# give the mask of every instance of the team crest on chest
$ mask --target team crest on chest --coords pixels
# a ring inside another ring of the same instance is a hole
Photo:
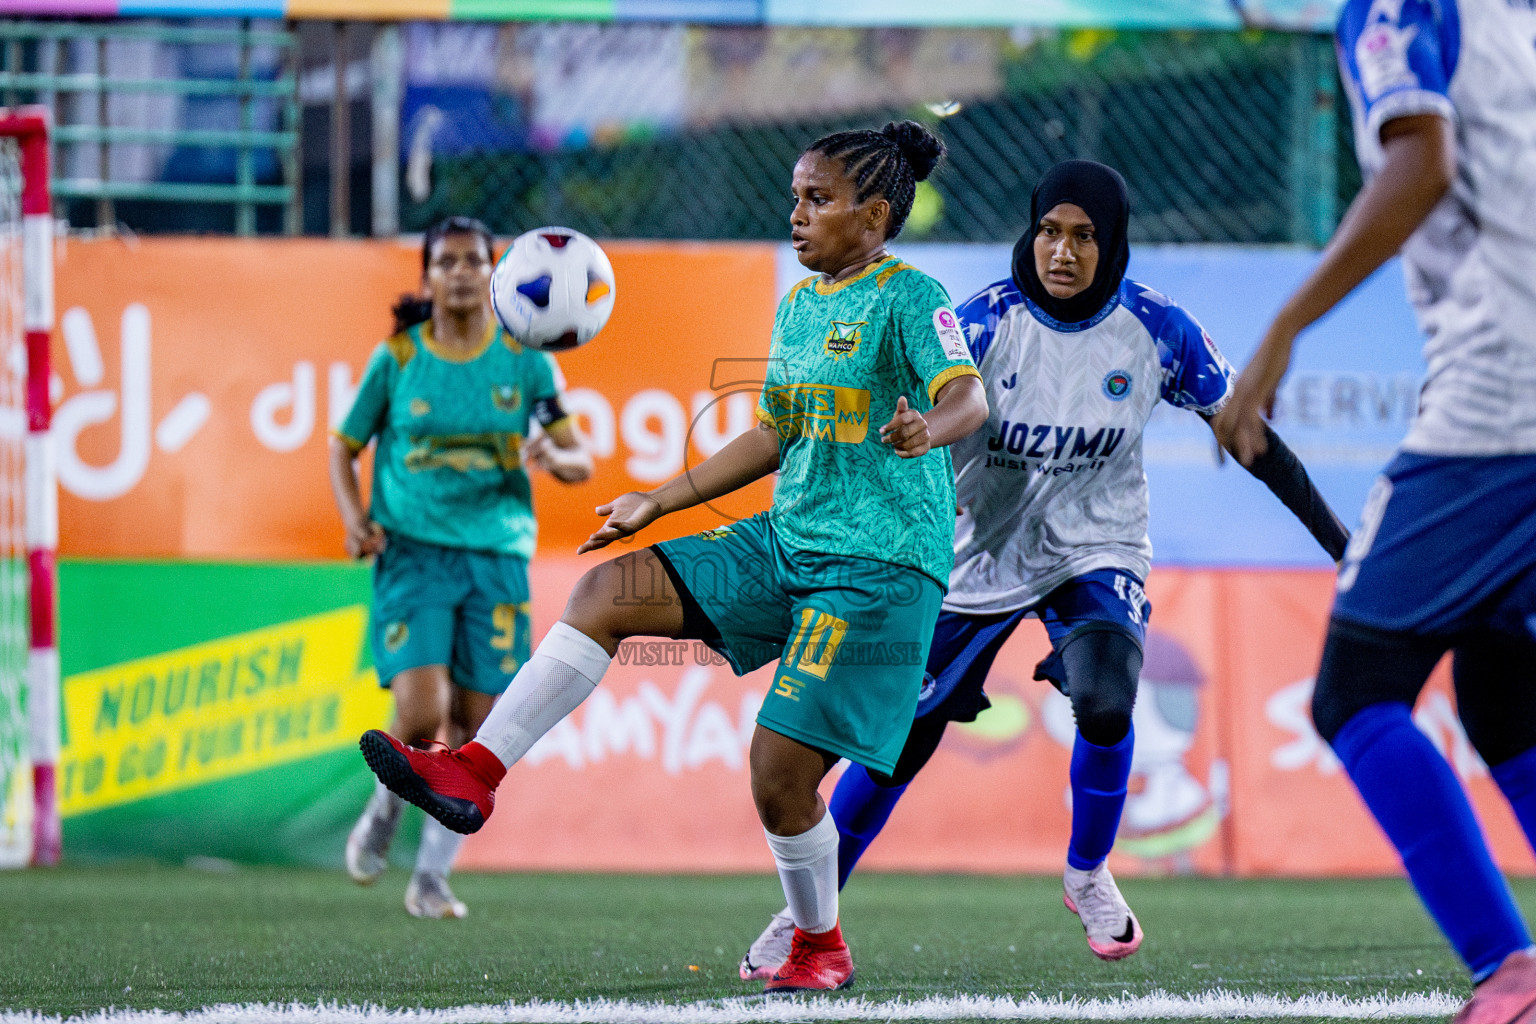
[[[835,361],[852,356],[857,350],[862,340],[862,329],[868,322],[847,322],[833,321],[825,340],[825,350]]]
[[[415,417],[419,417],[426,416],[431,410],[430,403],[424,399],[419,398],[413,398],[409,404],[410,413]]]
[[[492,388],[492,401],[495,408],[508,414],[514,412],[520,407],[522,398],[520,388],[514,385],[500,385]]]
[[[1102,384],[1102,389],[1105,396],[1113,401],[1122,401],[1131,394],[1133,380],[1130,374],[1123,370],[1113,370],[1105,375]]]

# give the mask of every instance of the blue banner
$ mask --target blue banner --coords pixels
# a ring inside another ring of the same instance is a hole
[[[1300,338],[1291,372],[1281,387],[1273,426],[1300,457],[1339,517],[1353,527],[1373,478],[1391,456],[1412,420],[1425,367],[1420,352],[1422,340],[1405,296],[1401,271],[1395,260],[1380,270],[1331,314]],[[1220,457],[1210,428],[1194,414],[1160,405],[1145,434],[1145,464],[1151,492],[1150,531],[1157,563],[1206,567],[1322,567],[1330,562],[1306,531],[1270,493],[1232,460]],[[1305,250],[1185,246],[1134,248],[1128,276],[1170,296],[1197,318],[1235,367],[1245,365],[1272,317],[1317,261],[1317,253]],[[917,244],[896,246],[899,256],[942,281],[956,302],[1008,274],[1010,246]],[[807,275],[787,245],[779,251],[779,281],[782,291]]]

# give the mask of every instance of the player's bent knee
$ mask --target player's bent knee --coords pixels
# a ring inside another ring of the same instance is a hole
[[[1332,618],[1311,702],[1314,725],[1319,735],[1331,745],[1344,726],[1363,709],[1376,704],[1396,702],[1412,706],[1434,666],[1446,648],[1445,642],[1410,635],[1390,633]]]
[[[1117,623],[1097,622],[1074,631],[1062,644],[1058,652],[1067,676],[1067,686],[1079,732],[1089,742],[1101,746],[1112,746],[1124,739],[1130,729],[1142,659],[1141,641],[1133,632]]]

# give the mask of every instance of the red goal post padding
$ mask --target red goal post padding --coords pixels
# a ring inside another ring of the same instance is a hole
[[[15,138],[20,150],[21,174],[23,326],[27,353],[25,472],[25,539],[28,557],[30,630],[26,675],[34,785],[33,864],[57,864],[61,848],[61,828],[57,811],[55,770],[59,754],[59,662],[56,637],[56,555],[58,540],[56,469],[51,438],[50,367],[49,340],[54,318],[52,223],[48,148],[49,112],[44,106],[0,108],[0,137]]]

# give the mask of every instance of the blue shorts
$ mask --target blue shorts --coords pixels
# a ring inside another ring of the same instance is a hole
[[[1404,453],[1395,457],[1373,487],[1339,573],[1333,616],[1340,620],[1386,632],[1450,638],[1482,626],[1531,638],[1536,634],[1536,455],[1481,457],[1428,456]]]
[[[990,705],[982,687],[998,652],[1024,617],[1034,612],[1044,624],[1054,651],[1077,630],[1092,623],[1113,623],[1126,629],[1144,645],[1146,626],[1152,610],[1141,581],[1131,573],[1107,568],[1076,577],[1056,588],[1034,607],[983,616],[942,610],[931,643],[924,682],[915,718],[936,715],[948,721],[972,721]],[[1039,665],[1037,677],[1054,672],[1054,654]]]
[[[445,665],[455,685],[487,694],[501,694],[531,653],[531,625],[527,561],[515,555],[437,546],[390,533],[385,551],[375,559],[370,639],[379,681],[385,688],[400,671],[431,665]]]

